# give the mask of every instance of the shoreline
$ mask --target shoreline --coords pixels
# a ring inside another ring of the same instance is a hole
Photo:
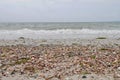
[[[120,40],[118,39],[87,39],[59,40],[43,40],[45,39],[39,40],[30,39],[22,38],[22,37],[17,40],[0,40],[0,79],[3,80],[30,80],[80,80],[78,79],[83,80],[85,79],[90,80],[119,80],[120,78]]]
[[[76,45],[74,44],[81,45],[90,45],[88,44],[93,45],[97,45],[95,46],[102,45],[120,45],[120,38],[119,37],[117,38],[113,38],[103,37],[89,38],[84,38],[86,39],[80,38],[76,38],[70,39],[72,38],[68,39],[70,38],[66,39],[36,39],[28,38],[20,37],[17,39],[0,39],[0,46],[15,45],[20,45],[18,44],[25,45],[30,45],[37,46],[43,44],[43,45],[46,44],[51,45],[49,44],[58,45],[73,45],[71,44]]]

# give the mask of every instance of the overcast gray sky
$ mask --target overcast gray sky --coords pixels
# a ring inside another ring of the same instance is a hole
[[[0,22],[35,22],[69,22],[80,22],[103,21],[120,21],[120,0],[0,0]]]

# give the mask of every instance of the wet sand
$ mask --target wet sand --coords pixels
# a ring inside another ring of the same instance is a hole
[[[0,80],[49,80],[120,80],[120,40],[118,39],[85,39],[55,40],[40,40],[26,39],[21,37],[17,40],[0,40]]]

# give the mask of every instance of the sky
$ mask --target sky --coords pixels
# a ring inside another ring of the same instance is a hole
[[[120,0],[0,0],[0,22],[88,22],[105,21],[120,21]]]

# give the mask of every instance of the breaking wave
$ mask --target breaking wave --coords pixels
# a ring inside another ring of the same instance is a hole
[[[116,36],[120,35],[120,30],[100,30],[86,29],[65,29],[51,30],[35,30],[24,28],[26,29],[16,30],[0,30],[0,39],[16,39],[22,36],[22,37],[39,39],[40,37],[40,39],[43,38],[51,38],[49,39],[57,38],[55,39],[60,38],[77,38],[84,37],[99,36],[112,36],[116,35]]]

